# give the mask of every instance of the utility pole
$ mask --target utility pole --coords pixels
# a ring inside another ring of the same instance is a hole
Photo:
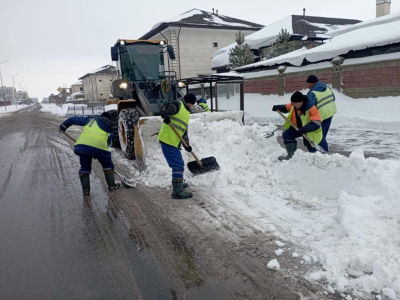
[[[15,87],[14,76],[15,78],[18,74],[19,75],[19,73],[14,75],[12,76],[13,75],[5,74],[11,77],[13,81],[13,86],[14,90],[13,91],[13,96],[15,102],[15,90],[16,92]],[[17,107],[17,102],[16,104],[16,109]]]
[[[7,111],[6,101],[4,91],[3,83],[2,79],[1,70],[0,71],[0,76],[1,84],[2,92],[2,96],[4,104],[5,111]],[[0,63],[1,64],[2,64],[9,61],[10,60],[7,60]]]

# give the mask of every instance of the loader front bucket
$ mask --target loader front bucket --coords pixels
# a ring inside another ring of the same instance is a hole
[[[209,157],[201,159],[202,166],[201,167],[197,161],[192,161],[187,164],[187,166],[190,172],[195,175],[200,175],[205,173],[212,172],[220,170],[220,167],[217,162],[215,158],[216,157]]]

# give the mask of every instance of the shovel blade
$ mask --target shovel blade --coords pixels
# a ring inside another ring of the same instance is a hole
[[[220,170],[220,168],[215,158],[216,157],[209,157],[201,159],[202,165],[203,163],[203,168],[196,162],[198,161],[192,161],[187,164],[187,166],[191,173],[195,175],[200,175],[205,173],[212,172]]]
[[[130,179],[128,179],[122,175],[118,172],[115,171],[116,174],[120,177],[121,183],[125,186],[132,188],[135,188],[136,186],[136,182],[134,180]]]
[[[274,136],[274,131],[272,132],[265,132],[264,137],[265,138],[269,138]]]

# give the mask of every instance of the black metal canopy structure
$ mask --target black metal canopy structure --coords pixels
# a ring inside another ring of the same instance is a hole
[[[212,74],[208,75],[201,75],[197,77],[186,78],[184,79],[180,79],[179,82],[183,82],[187,85],[196,84],[213,83],[217,82],[236,81],[243,81],[243,76],[237,75],[231,75],[215,74]]]
[[[213,83],[215,83],[217,89],[218,84],[230,84],[228,83],[236,84],[240,84],[240,110],[244,111],[244,91],[243,89],[244,77],[240,75],[209,74],[211,75],[202,75],[195,77],[180,79],[179,82],[185,83],[187,94],[189,91],[189,86],[199,84],[209,84],[209,90],[211,99],[213,98]],[[212,99],[211,101],[211,111],[218,111],[218,92],[215,96],[215,101],[216,106],[214,109],[214,101]]]

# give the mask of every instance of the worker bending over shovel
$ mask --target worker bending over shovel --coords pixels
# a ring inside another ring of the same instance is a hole
[[[274,111],[279,111],[283,113],[289,113],[288,118],[299,130],[297,131],[287,120],[285,123],[285,130],[282,135],[287,152],[287,156],[281,156],[277,159],[281,161],[291,159],[297,149],[297,145],[296,138],[302,137],[304,133],[311,141],[320,146],[323,150],[328,151],[326,140],[323,139],[323,135],[321,127],[321,117],[319,112],[315,105],[316,105],[315,100],[310,99],[305,95],[298,91],[296,91],[291,97],[291,103],[284,105],[274,105],[272,109]],[[307,139],[303,139],[304,144],[307,148],[309,152],[316,152],[316,150]]]
[[[74,125],[83,126],[83,130],[81,134],[75,142],[74,153],[80,157],[80,166],[79,175],[84,195],[90,195],[90,177],[92,161],[93,158],[97,159],[102,165],[109,191],[113,191],[121,187],[121,183],[119,181],[115,181],[114,169],[114,165],[111,158],[111,153],[109,147],[113,132],[113,127],[111,115],[107,112],[105,112],[99,117],[90,118],[88,117],[72,117],[63,122],[59,127],[59,132],[64,133],[70,126]]]
[[[184,162],[180,151],[181,141],[178,135],[172,130],[171,125],[175,128],[177,132],[187,143],[188,147],[184,146],[185,150],[192,153],[192,148],[189,144],[188,132],[187,132],[189,121],[190,110],[185,101],[177,100],[176,101],[165,103],[161,106],[161,117],[164,119],[158,136],[161,146],[163,154],[169,166],[172,170],[172,183],[173,191],[171,195],[171,199],[185,199],[194,197],[192,193],[184,191],[183,189],[188,187],[188,184],[184,182],[183,178],[184,170]],[[184,96],[184,100],[195,100],[196,96],[190,93],[189,93]]]

